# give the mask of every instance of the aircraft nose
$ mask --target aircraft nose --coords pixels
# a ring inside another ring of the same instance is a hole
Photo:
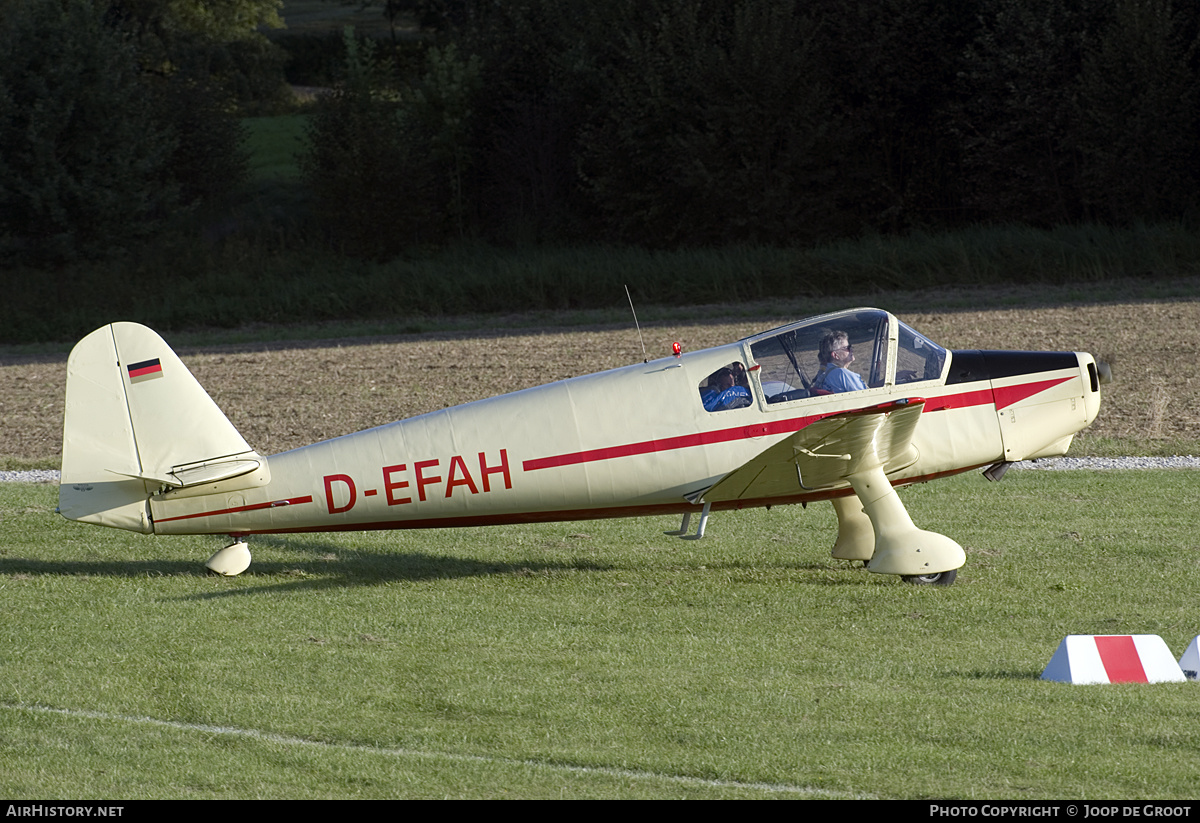
[[[1095,359],[1089,354],[1080,354],[1081,367],[1086,364],[1086,373],[1084,377],[1084,384],[1085,426],[1093,422],[1097,416],[1099,412],[1102,385],[1110,383],[1112,379],[1112,370],[1109,363]],[[1090,391],[1085,390],[1090,387]]]

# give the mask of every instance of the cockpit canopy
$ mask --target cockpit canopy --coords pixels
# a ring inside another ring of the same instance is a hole
[[[876,309],[858,309],[801,321],[748,339],[753,362],[760,367],[759,379],[767,404],[773,404],[833,393],[940,379],[947,357],[947,351],[886,312]]]

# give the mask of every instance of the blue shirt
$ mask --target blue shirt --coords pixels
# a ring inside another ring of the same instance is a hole
[[[747,406],[751,401],[751,395],[745,387],[736,385],[722,392],[713,391],[705,394],[702,400],[705,409],[711,412]],[[744,401],[739,401],[738,398],[744,398]]]
[[[862,390],[867,388],[861,377],[848,369],[827,364],[818,375],[813,385],[814,389],[827,391],[835,393]]]

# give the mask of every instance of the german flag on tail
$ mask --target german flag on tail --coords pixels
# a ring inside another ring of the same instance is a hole
[[[163,372],[159,357],[128,365],[127,367],[130,383],[138,383],[153,379],[159,378],[163,376]]]

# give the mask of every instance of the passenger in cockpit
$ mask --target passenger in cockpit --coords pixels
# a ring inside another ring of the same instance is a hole
[[[722,367],[709,376],[706,381],[706,385],[701,390],[701,398],[705,409],[711,412],[743,407],[751,404],[751,395],[747,386],[739,385],[731,367]]]

